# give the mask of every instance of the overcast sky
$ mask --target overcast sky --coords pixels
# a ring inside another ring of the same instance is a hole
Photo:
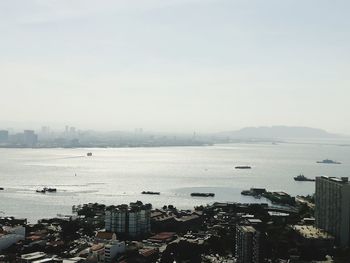
[[[0,92],[1,96],[0,121],[9,121],[46,124],[59,123],[100,130],[129,129],[141,127],[146,130],[177,131],[215,131],[235,129],[246,126],[275,125],[290,125],[323,128],[329,131],[350,134],[350,1],[322,0],[108,0],[2,0],[0,4]]]

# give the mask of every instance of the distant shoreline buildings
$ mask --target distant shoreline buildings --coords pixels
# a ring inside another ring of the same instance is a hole
[[[66,125],[62,131],[53,131],[49,126],[43,126],[40,131],[28,130],[28,129],[21,132],[15,132],[11,129],[5,130],[0,130],[0,148],[86,148],[91,148],[95,147],[99,148],[112,147],[147,147],[170,146],[197,146],[212,145],[211,140],[206,137],[194,136],[191,134],[171,134],[144,132],[142,128],[139,128],[132,132],[125,132],[121,131],[111,132],[97,132],[89,130],[85,131]]]

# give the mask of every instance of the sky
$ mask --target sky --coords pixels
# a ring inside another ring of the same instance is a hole
[[[86,129],[107,130],[124,130],[138,128],[161,131],[197,131],[201,132],[231,130],[247,126],[264,126],[277,125],[306,126],[325,129],[331,132],[350,134],[350,15],[350,1],[345,0],[126,0],[0,0],[0,123],[20,123],[28,125],[71,125]]]

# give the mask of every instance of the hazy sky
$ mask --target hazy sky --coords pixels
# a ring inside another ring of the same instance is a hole
[[[0,121],[70,124],[83,128],[106,129],[130,129],[142,126],[145,130],[207,131],[229,130],[247,126],[272,125],[296,125],[323,128],[333,132],[350,133],[350,1],[323,0],[101,0],[4,0],[0,2],[0,92],[1,96]]]

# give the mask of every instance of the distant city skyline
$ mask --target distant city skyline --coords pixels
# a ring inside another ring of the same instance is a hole
[[[0,45],[0,81],[1,101],[0,122],[24,123],[23,128],[38,128],[42,126],[62,127],[66,125],[95,130],[130,130],[141,127],[146,130],[184,132],[212,132],[234,130],[249,126],[264,126],[281,125],[314,127],[341,134],[350,134],[349,86],[350,82],[350,33],[349,1],[312,0],[308,1],[244,0],[184,0],[114,1],[80,0],[74,1],[14,0],[0,2],[0,31],[2,38]]]
[[[32,123],[0,122],[0,132],[5,131],[11,134],[20,133],[27,130],[32,130],[42,135],[76,134],[89,132],[99,134],[105,134],[117,132],[132,134],[130,133],[145,134],[153,134],[184,135],[188,136],[192,134],[193,136],[198,135],[208,136],[212,135],[227,136],[234,138],[294,138],[292,137],[309,138],[350,138],[349,134],[334,133],[328,130],[313,127],[280,125],[264,126],[249,126],[224,130],[208,130],[204,131],[198,130],[168,130],[144,129],[143,127],[139,127],[120,129],[94,129],[87,127],[82,127],[73,125],[47,124],[43,125]]]

